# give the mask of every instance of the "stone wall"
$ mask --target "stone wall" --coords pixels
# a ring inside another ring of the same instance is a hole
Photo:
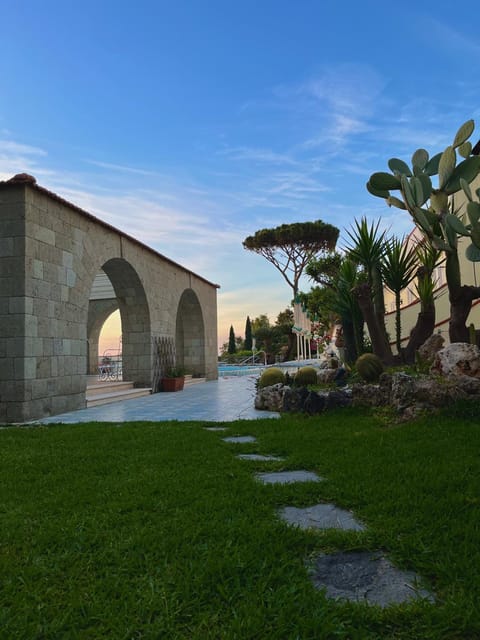
[[[180,326],[184,326],[181,348],[177,354],[182,366],[185,353],[188,364],[209,379],[217,378],[217,331],[216,286],[36,184],[32,177],[21,175],[0,185],[0,422],[22,422],[84,407],[87,369],[87,332],[90,294],[95,275],[102,268],[112,281],[122,319],[124,377],[139,385],[150,386],[153,362],[153,337],[160,336],[178,337]]]

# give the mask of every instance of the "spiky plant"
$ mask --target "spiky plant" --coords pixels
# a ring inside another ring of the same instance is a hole
[[[474,120],[469,120],[459,128],[451,145],[431,158],[425,149],[417,149],[411,157],[411,167],[401,159],[393,158],[387,162],[391,173],[379,172],[372,174],[366,186],[371,194],[385,199],[388,205],[408,211],[417,227],[432,246],[446,255],[446,274],[451,308],[449,332],[451,342],[468,342],[468,330],[466,323],[472,301],[480,296],[480,287],[462,286],[458,250],[458,240],[461,235],[471,240],[466,250],[467,259],[475,262],[480,260],[480,189],[472,192],[470,185],[480,172],[480,156],[472,154],[472,145],[469,140],[474,130]],[[463,190],[467,200],[466,214],[462,215],[454,208],[453,201],[454,195]],[[438,176],[437,187],[432,184],[432,176]],[[390,192],[398,192],[398,197]]]

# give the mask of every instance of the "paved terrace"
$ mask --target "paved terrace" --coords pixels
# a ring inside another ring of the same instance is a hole
[[[185,387],[183,391],[170,393],[162,392],[145,397],[75,411],[35,421],[36,424],[96,422],[161,421],[187,421],[196,420],[212,422],[228,422],[240,419],[252,419],[278,417],[279,413],[254,410],[255,383],[257,376],[248,376],[224,378]]]

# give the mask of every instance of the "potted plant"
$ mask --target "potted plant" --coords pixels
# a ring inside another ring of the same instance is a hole
[[[161,390],[164,391],[170,392],[183,390],[184,386],[185,377],[185,373],[183,369],[179,367],[170,367],[166,372],[162,378],[160,382]]]

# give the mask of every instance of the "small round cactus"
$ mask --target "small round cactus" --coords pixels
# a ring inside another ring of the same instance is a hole
[[[313,367],[307,366],[299,369],[296,374],[294,380],[296,386],[302,386],[313,385],[317,384],[318,380],[317,375],[317,370]]]
[[[355,365],[357,371],[362,378],[367,382],[372,382],[377,381],[384,370],[384,365],[379,357],[372,353],[365,353],[358,358]]]
[[[280,383],[283,384],[285,383],[285,375],[281,369],[277,367],[271,367],[263,372],[259,380],[258,385],[259,388],[263,388],[269,386]]]

